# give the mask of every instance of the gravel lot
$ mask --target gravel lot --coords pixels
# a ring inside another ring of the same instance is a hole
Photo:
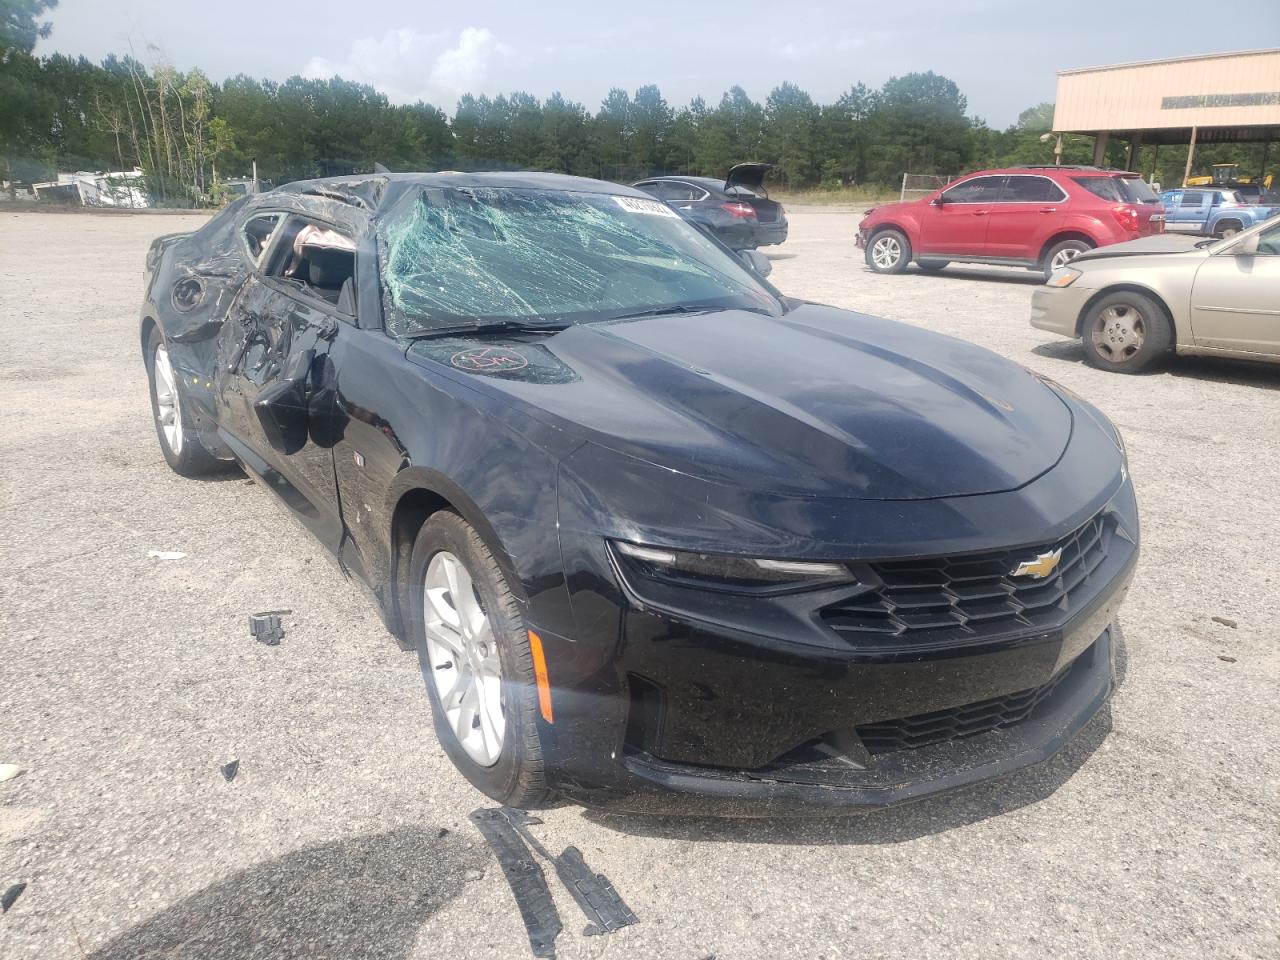
[[[156,449],[136,331],[144,251],[153,235],[196,227],[199,217],[0,213],[0,383],[4,517],[0,551],[4,622],[0,654],[0,759],[26,771],[0,786],[0,891],[21,880],[29,886],[0,920],[0,958],[517,958],[531,955],[507,883],[465,815],[486,802],[451,767],[434,741],[413,655],[398,653],[362,587],[343,579],[324,551],[244,477],[196,483],[170,473]],[[787,293],[893,317],[977,342],[1055,378],[1097,403],[1124,430],[1144,516],[1144,558],[1122,617],[1123,679],[1112,705],[1057,759],[1004,781],[897,810],[847,820],[737,822],[607,817],[566,805],[546,813],[537,836],[554,851],[575,843],[642,919],[613,937],[582,937],[582,917],[560,888],[561,958],[1109,957],[1280,957],[1280,748],[1275,737],[1280,645],[1280,368],[1185,359],[1143,378],[1105,374],[1084,366],[1079,347],[1028,327],[1031,273],[960,268],[938,275],[873,276],[852,247],[853,212],[795,208],[790,241],[776,252],[774,280]],[[286,608],[284,643],[269,649],[248,636],[247,613]],[[183,551],[185,560],[159,561],[148,550]],[[218,769],[234,758],[241,766],[232,783]]]

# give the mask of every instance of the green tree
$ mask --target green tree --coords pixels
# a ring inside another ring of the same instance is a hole
[[[56,8],[59,0],[0,0],[0,57],[6,58],[13,52],[30,55],[38,39],[46,38],[51,35],[52,23],[40,20],[43,14]]]
[[[630,105],[629,116],[630,139],[628,160],[637,178],[657,172],[665,172],[671,131],[674,119],[673,112],[655,85],[646,85],[637,89]]]

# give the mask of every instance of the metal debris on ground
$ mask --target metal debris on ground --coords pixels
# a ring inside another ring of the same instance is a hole
[[[231,782],[236,776],[238,771],[239,763],[239,759],[235,759],[219,767],[226,782]]]
[[[252,614],[249,619],[250,633],[260,642],[266,645],[278,645],[283,637],[284,632],[280,616],[274,613]]]
[[[176,551],[167,551],[151,550],[147,553],[149,557],[164,561],[171,561],[185,559],[187,554]]]
[[[632,924],[638,923],[638,919],[621,898],[607,877],[593,872],[586,863],[579,849],[570,845],[556,858],[528,831],[528,826],[544,823],[541,819],[515,808],[504,807],[499,811],[517,831],[534,852],[552,864],[558,877],[590,922],[584,930],[584,936],[607,934]]]
[[[0,897],[0,912],[7,912],[13,905],[26,888],[27,884],[24,882],[18,882],[8,887]]]
[[[469,816],[494,853],[512,891],[526,929],[532,952],[536,958],[555,958],[555,940],[563,928],[544,874],[516,831],[497,809],[479,809],[472,812]]]
[[[24,772],[22,768],[14,764],[0,764],[0,782],[8,781],[15,778]]]

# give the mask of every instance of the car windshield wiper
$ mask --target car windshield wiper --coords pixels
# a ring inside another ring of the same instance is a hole
[[[653,316],[684,314],[698,314],[723,311],[730,308],[714,306],[699,306],[687,304],[670,305],[606,315],[600,319],[607,320],[613,320],[632,319]]]
[[[480,335],[500,333],[554,332],[566,329],[570,324],[559,321],[528,322],[509,320],[503,320],[441,326],[417,327],[399,335],[406,339],[418,339],[437,338],[461,335]]]

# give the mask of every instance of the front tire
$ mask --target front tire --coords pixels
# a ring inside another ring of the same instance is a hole
[[[183,395],[183,385],[169,355],[168,348],[158,327],[152,326],[144,355],[148,376],[153,420],[162,453],[170,468],[180,475],[192,478],[212,474],[226,467],[206,451],[200,442]]]
[[[1169,351],[1173,338],[1172,325],[1163,307],[1150,297],[1131,291],[1121,291],[1104,297],[1090,308],[1082,324],[1082,341],[1087,362],[1097,368],[1114,372],[1133,374],[1146,370]]]
[[[431,706],[436,737],[453,763],[475,787],[497,802],[524,809],[548,805],[554,794],[547,788],[542,747],[537,725],[538,704],[534,670],[527,632],[520,609],[495,558],[474,529],[455,513],[443,510],[431,516],[419,531],[412,550],[404,618],[416,647]]]
[[[1065,266],[1081,254],[1094,248],[1092,244],[1079,240],[1065,240],[1053,246],[1047,250],[1041,262],[1041,268],[1045,281],[1049,280],[1055,271]]]
[[[866,262],[873,272],[884,274],[896,274],[902,272],[911,260],[911,246],[907,238],[901,231],[894,229],[885,229],[874,234],[868,243],[866,251]]]

